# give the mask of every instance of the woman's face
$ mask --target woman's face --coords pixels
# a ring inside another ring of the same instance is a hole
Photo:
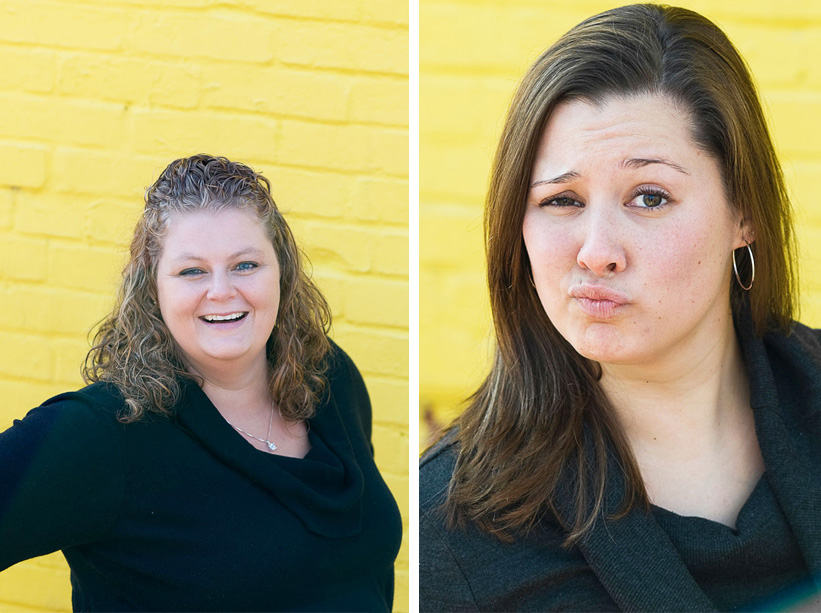
[[[553,324],[582,356],[608,364],[658,364],[675,351],[680,358],[700,343],[713,344],[732,325],[729,294],[733,249],[745,245],[741,218],[731,210],[716,160],[692,142],[688,115],[664,97],[647,95],[627,98],[609,97],[599,106],[580,99],[561,103],[550,116],[541,139],[532,172],[522,232],[540,301]]]
[[[267,368],[265,347],[276,321],[280,298],[279,267],[275,252],[267,233],[253,213],[238,209],[228,209],[218,212],[202,211],[178,214],[171,217],[164,239],[157,267],[157,282],[159,305],[164,321],[190,367],[200,374],[226,372],[236,368]]]

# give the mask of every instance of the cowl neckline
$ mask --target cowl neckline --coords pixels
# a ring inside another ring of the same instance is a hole
[[[246,477],[257,486],[264,490],[295,515],[310,532],[329,538],[346,538],[358,534],[362,528],[362,498],[364,490],[364,477],[356,459],[352,443],[333,395],[327,392],[313,419],[308,420],[311,449],[305,457],[300,459],[266,453],[250,445],[224,418],[196,382],[188,380],[183,382],[183,394],[175,412],[175,420],[210,453],[225,465]]]

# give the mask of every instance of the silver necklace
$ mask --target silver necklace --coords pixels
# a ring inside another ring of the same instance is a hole
[[[277,445],[272,441],[270,439],[273,418],[274,410],[274,405],[272,400],[271,412],[267,434],[265,439],[260,438],[249,433],[234,425],[226,419],[226,422],[243,435],[256,440],[260,442],[265,443],[271,452],[275,451],[277,449]]]

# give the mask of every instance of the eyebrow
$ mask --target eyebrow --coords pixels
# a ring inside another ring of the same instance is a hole
[[[228,259],[235,259],[247,255],[261,256],[263,252],[256,248],[251,247],[231,254]],[[174,262],[180,262],[189,260],[193,260],[197,261],[205,259],[204,257],[199,255],[188,252],[183,252],[173,259]]]
[[[679,172],[689,176],[690,174],[685,168],[671,161],[664,158],[630,158],[623,160],[622,167],[633,168],[641,168],[653,164],[663,164]]]
[[[640,168],[654,164],[663,164],[679,172],[689,176],[690,174],[684,167],[669,160],[662,158],[629,158],[622,161],[622,167],[631,168]],[[529,186],[531,188],[547,184],[557,184],[566,183],[573,179],[580,178],[581,174],[575,171],[570,171],[553,178],[536,181]]]
[[[535,182],[530,185],[530,189],[545,184],[554,184],[567,183],[572,179],[576,179],[580,177],[580,173],[574,171],[570,171],[551,179],[540,180]]]

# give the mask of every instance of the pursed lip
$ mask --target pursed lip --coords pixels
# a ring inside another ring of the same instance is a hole
[[[629,303],[628,297],[622,293],[605,286],[581,284],[571,288],[569,293],[581,310],[590,317],[598,319],[608,319],[614,316],[623,307]]]

